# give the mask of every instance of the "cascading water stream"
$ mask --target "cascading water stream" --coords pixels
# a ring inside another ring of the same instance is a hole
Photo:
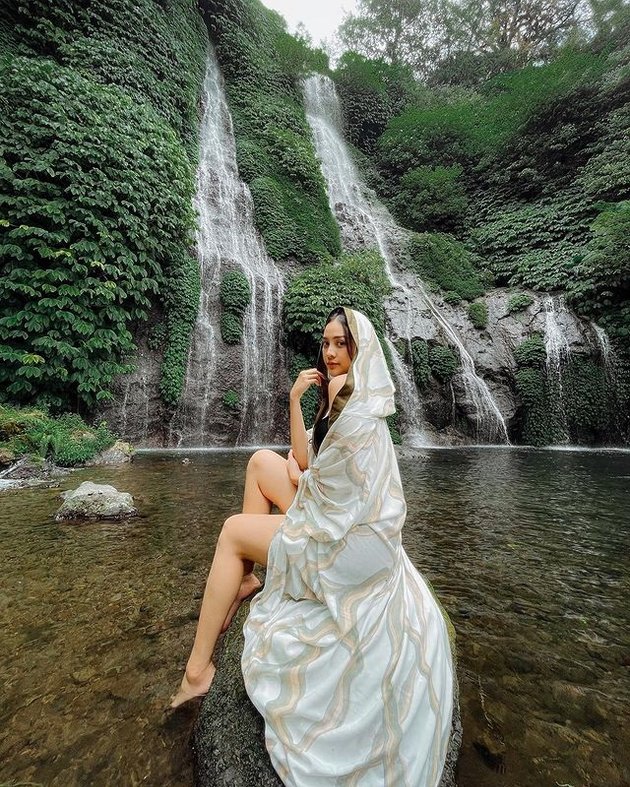
[[[386,342],[391,354],[394,374],[402,399],[406,404],[403,421],[405,440],[411,447],[424,447],[432,445],[430,439],[426,433],[421,417],[422,411],[422,406],[415,383],[409,375],[402,358],[391,340],[386,337]]]
[[[284,287],[281,274],[267,254],[253,223],[253,205],[249,189],[239,178],[232,121],[225,97],[223,81],[214,51],[210,49],[203,88],[203,114],[200,132],[200,153],[195,204],[198,215],[197,246],[200,265],[201,289],[198,315],[188,357],[186,379],[180,405],[170,424],[170,444],[207,446],[212,444],[214,413],[222,407],[224,346],[221,340],[218,318],[220,313],[219,292],[221,274],[229,270],[240,270],[248,279],[252,297],[243,319],[242,362],[241,419],[237,445],[269,443],[274,435],[275,371],[286,368],[285,352],[280,339],[280,314]]]
[[[546,359],[547,375],[551,391],[554,398],[553,406],[556,412],[563,435],[564,442],[569,439],[562,378],[564,365],[568,359],[571,351],[569,342],[560,324],[559,315],[566,310],[562,299],[549,296],[544,300],[545,316],[545,333],[544,338],[546,353]]]
[[[454,328],[442,314],[420,281],[412,290],[395,274],[396,250],[404,243],[405,231],[397,225],[385,207],[364,184],[344,139],[342,113],[333,82],[323,75],[312,75],[304,80],[303,87],[307,120],[312,130],[316,149],[327,185],[330,206],[339,223],[344,246],[351,250],[362,248],[377,248],[385,262],[386,273],[393,288],[399,292],[405,304],[408,325],[412,322],[413,299],[419,294],[444,333],[459,352],[462,366],[461,379],[469,398],[476,408],[478,432],[492,442],[499,440],[509,443],[505,421],[485,381],[476,374],[474,362]],[[398,375],[402,374],[405,380],[397,379],[400,390],[416,387],[400,357],[400,364],[393,364]],[[416,393],[416,402],[408,400],[401,402],[406,409],[422,407]],[[413,423],[414,414],[407,414],[407,420]]]

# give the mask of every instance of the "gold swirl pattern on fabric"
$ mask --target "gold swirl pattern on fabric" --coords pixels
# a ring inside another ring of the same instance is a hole
[[[445,620],[426,582],[410,563],[400,541],[406,514],[406,505],[396,457],[385,418],[394,411],[394,388],[378,338],[368,318],[352,309],[345,309],[356,350],[346,382],[332,404],[328,430],[316,456],[309,446],[309,466],[300,478],[295,498],[269,548],[266,586],[253,602],[244,630],[245,642],[242,665],[247,691],[265,720],[267,747],[273,764],[284,784],[290,787],[438,787],[450,735],[452,708],[452,662]]]

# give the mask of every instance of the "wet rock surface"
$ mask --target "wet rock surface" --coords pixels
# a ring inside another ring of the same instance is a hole
[[[49,461],[26,456],[20,459],[0,472],[0,492],[4,490],[28,488],[40,486],[47,487],[59,486],[60,479],[71,473],[70,469],[57,466]]]
[[[133,460],[134,450],[130,443],[118,439],[111,447],[98,454],[92,459],[84,464],[87,466],[116,466],[125,464]]]
[[[133,503],[133,497],[128,493],[118,491],[115,487],[105,484],[95,484],[86,480],[77,489],[62,493],[64,501],[55,516],[55,521],[95,519],[112,519],[117,520],[137,516],[138,512]]]
[[[202,703],[193,733],[193,749],[195,772],[195,784],[199,787],[282,787],[282,782],[274,771],[265,747],[263,720],[250,701],[245,689],[240,664],[243,647],[242,629],[249,610],[249,604],[244,602],[223,640],[217,658],[217,672],[211,690]],[[462,729],[457,678],[454,679],[455,709],[450,743],[440,787],[456,787],[455,773],[462,740]]]

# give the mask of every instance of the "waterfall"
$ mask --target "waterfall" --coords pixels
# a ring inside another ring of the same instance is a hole
[[[410,376],[402,358],[392,341],[386,337],[386,342],[391,354],[395,381],[402,400],[406,403],[403,422],[405,442],[412,447],[426,447],[432,444],[426,432],[422,418],[423,409],[415,383]]]
[[[546,353],[546,362],[548,383],[553,399],[552,406],[558,419],[563,434],[562,438],[564,442],[568,442],[569,438],[562,379],[563,371],[563,366],[570,354],[570,344],[562,327],[559,320],[559,315],[566,311],[562,297],[547,296],[544,301],[545,315],[545,331],[544,338]]]
[[[509,442],[505,421],[485,381],[477,375],[474,362],[454,328],[442,314],[422,283],[418,282],[413,289],[403,282],[399,273],[395,272],[396,251],[404,241],[406,231],[398,227],[386,208],[364,184],[343,137],[343,122],[340,104],[333,82],[323,75],[312,75],[304,80],[303,87],[307,120],[312,130],[316,149],[327,185],[330,206],[339,223],[344,247],[350,250],[365,248],[377,248],[384,260],[388,279],[405,304],[407,323],[411,325],[414,298],[419,294],[448,339],[457,349],[460,355],[462,368],[461,379],[469,399],[475,404],[478,435],[492,441]],[[413,423],[415,415],[406,411],[419,405],[417,394],[415,400],[401,401],[408,422]],[[400,372],[415,391],[415,385],[404,363]]]
[[[200,131],[200,154],[194,205],[198,214],[197,245],[201,279],[201,290],[198,315],[188,356],[186,378],[181,401],[170,423],[170,444],[211,446],[216,430],[217,413],[222,413],[228,367],[240,362],[243,370],[240,385],[240,426],[237,445],[268,443],[274,439],[274,411],[277,371],[286,369],[285,352],[280,339],[280,316],[284,287],[281,274],[267,254],[253,222],[253,203],[248,188],[239,178],[232,121],[225,97],[223,81],[215,54],[210,50],[203,87],[203,113]],[[237,269],[247,277],[252,293],[251,301],[244,316],[242,346],[238,350],[240,357],[222,343],[219,324],[220,309],[219,290],[222,273]]]

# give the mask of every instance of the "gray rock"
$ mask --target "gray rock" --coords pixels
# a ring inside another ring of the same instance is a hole
[[[134,449],[128,442],[118,440],[109,448],[95,456],[89,461],[84,464],[87,466],[118,466],[129,462],[133,459]]]
[[[243,604],[221,644],[217,657],[218,669],[211,689],[203,702],[193,731],[192,744],[195,768],[195,783],[197,787],[282,787],[282,782],[274,771],[265,747],[263,720],[250,701],[245,689],[241,671],[240,660],[243,647],[242,629],[249,610],[249,603]],[[440,787],[456,787],[455,773],[462,736],[458,683],[454,678],[455,709],[450,743]]]
[[[110,485],[97,484],[87,481],[81,484],[77,489],[62,493],[64,501],[55,517],[55,521],[91,519],[122,519],[135,516],[139,513],[133,504],[133,498],[129,493],[120,492]]]

